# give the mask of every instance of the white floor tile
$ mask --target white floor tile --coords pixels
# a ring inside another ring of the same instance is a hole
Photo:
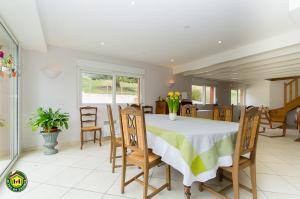
[[[264,194],[270,199],[300,199],[300,196],[298,195],[285,194],[277,193],[265,192]]]
[[[263,191],[273,192],[282,193],[299,195],[300,193],[297,189],[292,186],[283,178],[279,176],[275,175],[261,174],[257,174],[257,186]]]
[[[105,193],[116,181],[120,174],[117,173],[113,174],[111,172],[99,171],[95,170],[97,171],[94,171],[88,175],[82,180],[77,184],[73,186],[76,188],[102,193]]]
[[[59,186],[68,187],[72,187],[77,184],[81,182],[82,179],[92,172],[91,170],[75,168],[66,168],[60,172],[56,175],[49,179],[46,183],[49,184]]]
[[[68,190],[70,189],[61,187],[43,184],[25,194],[17,198],[20,199],[36,199],[40,198],[47,199],[57,199],[61,198],[64,194],[68,192]]]
[[[103,195],[99,193],[87,191],[81,190],[71,189],[73,190],[71,190],[64,195],[61,199],[101,199]]]

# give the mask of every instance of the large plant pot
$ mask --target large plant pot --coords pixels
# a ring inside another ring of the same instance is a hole
[[[41,132],[42,137],[43,135],[44,141],[44,154],[46,155],[50,155],[58,153],[58,150],[56,149],[55,148],[57,144],[58,144],[57,139],[58,136],[60,131],[59,130],[55,132]]]

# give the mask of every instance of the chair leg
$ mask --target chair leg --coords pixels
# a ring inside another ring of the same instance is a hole
[[[239,199],[239,177],[238,172],[239,174],[238,169],[237,171],[233,171],[232,174],[233,191],[234,193],[234,199]]]
[[[257,194],[256,179],[256,167],[255,163],[251,163],[250,168],[251,181],[252,189],[253,199],[257,199]]]
[[[116,155],[116,148],[114,145],[113,147],[112,151],[113,149],[112,154],[113,154],[112,159],[112,173],[116,172],[115,171],[115,167]]]
[[[123,195],[125,187],[126,172],[127,161],[126,160],[125,154],[123,152],[122,161],[122,173],[121,188],[121,192]]]
[[[94,144],[96,141],[96,131],[94,131]]]
[[[83,132],[81,131],[80,133],[81,145],[80,149],[82,150],[83,144]]]
[[[144,170],[144,186],[143,199],[148,199],[147,194],[148,196],[148,182],[149,174],[149,170],[150,169],[146,168]]]
[[[166,182],[168,185],[167,189],[170,190],[171,190],[171,166],[170,165],[166,165]]]
[[[219,182],[222,182],[223,180],[223,170],[221,169],[219,169],[217,173],[218,174]]]
[[[99,145],[102,146],[102,140],[101,142],[102,134],[102,129],[99,130],[100,134],[99,137],[100,135],[99,140]]]
[[[284,122],[282,126],[283,134],[283,136],[286,136],[286,123]]]
[[[199,185],[199,191],[202,192],[203,192],[204,189],[203,188],[204,183],[202,182],[200,182]]]

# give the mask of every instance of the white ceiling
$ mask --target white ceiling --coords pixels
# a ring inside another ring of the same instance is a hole
[[[187,62],[263,39],[275,35],[290,31],[297,28],[288,17],[288,0],[253,0],[249,1],[241,0],[205,0],[135,0],[135,5],[131,5],[132,0],[38,0],[38,7],[47,43],[52,45],[95,52],[104,55],[141,61],[158,65],[172,65],[169,59],[174,58],[174,65],[179,65]],[[219,40],[223,41],[222,45],[217,44]],[[185,25],[191,27],[186,29]],[[101,46],[102,41],[105,45]]]
[[[36,0],[36,5],[21,3],[17,0],[0,0],[0,14],[6,21],[6,17],[3,13],[6,8],[11,7],[10,13],[22,12],[23,7],[30,6],[35,8],[35,23],[30,23],[31,19],[24,15],[22,19],[8,21],[9,25],[24,22],[28,28],[22,28],[24,33],[29,30],[34,36],[37,28],[44,34],[44,44],[82,50],[106,56],[164,66],[173,67],[175,73],[184,73],[188,75],[201,76],[202,69],[217,66],[219,70],[229,65],[219,63],[227,63],[231,61],[239,60],[243,57],[255,56],[262,57],[269,51],[280,48],[286,48],[291,45],[300,43],[299,32],[299,27],[290,19],[289,14],[288,0],[148,0],[134,0],[134,6],[131,0]],[[29,45],[38,46],[36,42],[43,43],[42,39],[30,40],[26,42],[21,30],[16,30],[16,35],[26,48],[33,49]],[[7,6],[8,2],[14,2],[22,5]],[[217,75],[211,74],[211,79],[220,79]],[[31,36],[26,33],[26,37],[32,38]],[[261,57],[258,61],[264,60]],[[221,40],[221,45],[217,42]],[[174,58],[174,62],[169,61]],[[14,15],[10,18],[15,19]]]

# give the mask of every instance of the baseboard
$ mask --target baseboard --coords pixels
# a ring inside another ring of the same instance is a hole
[[[59,149],[66,147],[74,146],[76,145],[80,146],[80,141],[74,141],[70,142],[67,142],[59,144],[57,147]],[[43,146],[36,146],[32,147],[28,147],[24,148],[21,149],[21,153],[28,152],[36,151],[44,149],[43,148]],[[110,140],[111,136],[104,136],[106,137],[102,137],[102,141],[106,141]]]

